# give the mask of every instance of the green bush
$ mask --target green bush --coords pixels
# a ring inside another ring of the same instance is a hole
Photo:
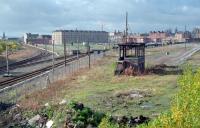
[[[76,106],[80,105],[82,105],[75,102],[71,102],[69,106],[70,106],[70,107],[73,111],[72,115],[72,119],[73,123],[78,124],[80,124],[86,126],[90,124],[90,125],[95,126],[97,127],[100,123],[103,117],[104,119],[105,115],[102,113],[96,112],[87,107],[82,106],[84,107],[82,109],[78,109],[78,107]]]
[[[0,42],[0,54],[4,51],[6,50],[6,46],[5,42]]]
[[[200,107],[199,109],[200,103],[200,68],[195,74],[189,66],[188,67],[184,72],[184,74],[180,77],[178,81],[180,88],[180,90],[174,99],[172,103],[170,111],[161,115],[161,116],[156,119],[148,124],[149,125],[142,125],[137,127],[140,128],[156,128],[160,127],[165,128],[200,128]]]
[[[109,121],[109,117],[105,117],[105,119],[104,117],[98,127],[99,128],[120,128],[118,124],[114,124]]]
[[[1,41],[0,44],[0,54],[4,51],[6,50],[6,43],[8,45],[8,49],[11,51],[13,51],[17,50],[21,48],[20,44],[19,44],[15,42]]]
[[[54,108],[50,106],[44,108],[40,111],[42,112],[38,112],[42,115],[44,115],[48,117],[48,119],[52,119],[52,116],[53,118],[55,108]]]
[[[1,44],[0,47],[0,55],[4,50]]]

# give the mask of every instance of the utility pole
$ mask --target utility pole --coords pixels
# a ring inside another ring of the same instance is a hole
[[[187,40],[186,39],[187,29],[185,24],[185,30],[184,34],[185,40],[185,51],[187,48],[186,44]]]
[[[54,54],[54,39],[52,42],[52,52],[53,50],[52,59],[52,64],[53,76],[54,74],[54,69],[55,65],[55,61],[54,57],[55,59]]]
[[[66,53],[66,46],[65,37],[64,40],[64,53],[65,63],[65,68],[67,64],[66,61],[67,56]]]
[[[79,39],[77,39],[78,46],[77,47],[77,60],[78,70],[79,68]]]
[[[126,12],[126,24],[125,37],[125,43],[129,42],[128,41],[128,12]]]
[[[87,49],[89,60],[89,70],[91,68],[91,64],[90,53],[90,47],[89,40],[87,44]]]
[[[79,59],[79,40],[77,38],[77,46],[78,44],[77,49],[77,59]]]
[[[7,73],[8,77],[10,73],[9,72],[9,66],[8,53],[8,44],[6,42],[6,61]]]

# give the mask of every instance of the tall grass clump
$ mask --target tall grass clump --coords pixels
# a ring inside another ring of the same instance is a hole
[[[194,73],[190,67],[188,66],[186,70],[185,70],[183,74],[178,80],[179,87],[180,89],[176,96],[173,100],[170,111],[161,115],[161,116],[156,119],[152,121],[147,125],[146,124],[138,126],[138,128],[161,128],[159,127],[166,128],[200,128],[200,69],[199,69]]]

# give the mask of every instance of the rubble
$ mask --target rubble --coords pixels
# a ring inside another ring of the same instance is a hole
[[[32,126],[36,125],[36,124],[40,119],[40,115],[37,115],[35,116],[28,121],[28,123]]]
[[[54,121],[50,120],[46,123],[46,127],[49,128],[51,128],[53,124],[53,122]]]

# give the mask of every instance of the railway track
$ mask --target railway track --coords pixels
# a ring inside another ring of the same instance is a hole
[[[9,69],[12,69],[10,70],[26,65],[28,63],[40,60],[40,59],[50,56],[51,54],[47,52],[41,51],[41,53],[40,54],[35,56],[31,58],[26,59],[24,60],[9,64]],[[2,66],[1,68],[0,66],[0,73],[5,72],[6,72],[6,66]]]
[[[43,63],[51,62],[53,60],[51,59],[39,60],[41,59],[49,56],[53,54],[46,52],[42,51],[44,52],[39,55],[25,60],[24,60],[14,63],[10,64],[9,66],[9,70],[13,70],[19,68],[25,67],[32,66]],[[5,73],[6,71],[6,66],[2,66],[4,67],[0,67],[0,73]],[[59,61],[65,58],[66,57],[63,56],[55,58],[55,61]],[[68,58],[71,57],[76,56],[78,55],[71,55],[67,56]],[[94,51],[99,51],[97,50],[92,50],[91,53],[96,52]],[[80,53],[83,54],[85,53]]]
[[[51,66],[48,66],[44,68],[28,73],[15,77],[8,79],[4,81],[0,81],[0,86],[1,90],[2,88],[10,86],[23,81],[31,78],[35,76],[40,75],[40,74],[50,70],[52,70],[53,66],[52,68],[52,64]],[[71,57],[66,60],[67,63],[71,62],[77,59],[77,57],[75,56],[73,57]],[[65,64],[65,60],[61,62],[55,64],[54,67],[55,68]],[[79,55],[79,59],[80,58],[87,56],[86,54],[81,54],[83,55]]]
[[[11,67],[8,68],[11,70],[13,70],[19,68],[25,67],[32,66],[43,63],[51,62],[53,60],[51,59],[45,59],[47,60],[43,60],[34,62],[29,62],[22,64],[18,65],[14,65]],[[55,58],[55,61],[58,61],[64,59],[64,56],[60,57]],[[74,55],[70,56],[66,56],[69,58],[69,57],[73,57]],[[1,72],[1,71],[0,70],[0,72]]]

